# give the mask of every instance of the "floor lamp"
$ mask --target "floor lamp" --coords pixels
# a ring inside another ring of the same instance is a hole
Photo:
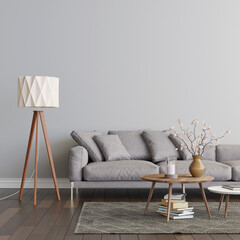
[[[43,108],[54,108],[59,107],[59,79],[54,77],[38,76],[27,76],[23,77],[18,77],[18,107]],[[23,172],[20,190],[19,196],[19,200],[23,199],[22,198],[23,191],[27,169],[29,160],[34,133],[36,126],[35,159],[35,164],[34,187],[34,200],[33,205],[36,206],[37,200],[37,174],[38,152],[38,133],[39,119],[40,119],[47,150],[53,178],[54,183],[58,200],[60,200],[60,196],[57,182],[53,159],[48,136],[44,114],[44,112],[37,109],[33,111],[33,115],[29,138],[27,150]]]

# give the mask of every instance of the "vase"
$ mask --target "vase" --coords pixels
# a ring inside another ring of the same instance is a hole
[[[195,177],[200,177],[204,174],[205,170],[205,166],[203,164],[201,160],[202,156],[200,155],[193,155],[193,160],[189,167],[189,170],[192,176]]]

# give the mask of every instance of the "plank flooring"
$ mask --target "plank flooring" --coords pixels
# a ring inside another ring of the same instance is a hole
[[[73,232],[79,216],[82,206],[85,201],[100,202],[102,201],[109,202],[113,201],[146,202],[148,194],[148,190],[104,190],[100,189],[96,190],[91,189],[87,190],[79,190],[79,196],[75,198],[73,202],[70,201],[70,189],[60,189],[62,201],[57,201],[54,189],[38,189],[38,206],[33,207],[33,189],[26,189],[21,202],[18,201],[18,194],[6,200],[0,201],[0,240],[84,240],[240,240],[240,234],[179,234],[162,234],[130,235],[108,234],[74,235]],[[196,201],[202,201],[200,190],[188,190],[188,200],[193,202]],[[168,192],[165,190],[156,190],[153,194],[152,201],[160,201],[163,195]],[[15,189],[0,189],[0,198],[17,191]],[[220,196],[206,191],[208,201],[218,201]],[[240,202],[240,196],[232,196],[231,201]]]

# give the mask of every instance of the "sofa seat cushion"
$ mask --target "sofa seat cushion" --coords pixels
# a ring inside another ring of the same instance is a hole
[[[151,160],[151,156],[146,144],[142,136],[142,132],[144,131],[138,130],[134,131],[109,131],[108,134],[112,135],[118,135],[123,145],[126,149],[129,154],[130,154],[131,158],[131,159],[138,160]]]
[[[232,167],[232,180],[236,181],[240,181],[240,160],[229,160],[231,161],[227,161],[223,163],[226,164]]]
[[[135,181],[139,181],[141,180],[141,176],[148,174],[158,174],[159,172],[159,166],[156,165],[151,162],[147,161],[137,160],[133,161],[129,160],[118,160],[120,161],[98,162],[94,162],[89,164],[83,168],[83,174],[84,180],[89,181],[127,181],[131,180]]]
[[[210,176],[214,177],[216,181],[224,181],[231,180],[232,178],[232,172],[231,167],[225,164],[216,162],[211,160],[202,160],[203,163],[206,169],[204,174]],[[177,173],[180,174],[190,174],[189,170],[189,166],[192,162],[192,160],[187,160],[181,161],[183,160],[178,160],[177,163]],[[166,173],[166,162],[160,162],[158,164],[160,168],[160,173]]]

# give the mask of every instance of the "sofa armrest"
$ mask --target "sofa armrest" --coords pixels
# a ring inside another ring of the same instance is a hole
[[[82,181],[82,168],[87,165],[88,161],[88,154],[87,150],[83,147],[79,146],[77,146],[70,149],[69,158],[69,179],[71,182],[76,181]]]

